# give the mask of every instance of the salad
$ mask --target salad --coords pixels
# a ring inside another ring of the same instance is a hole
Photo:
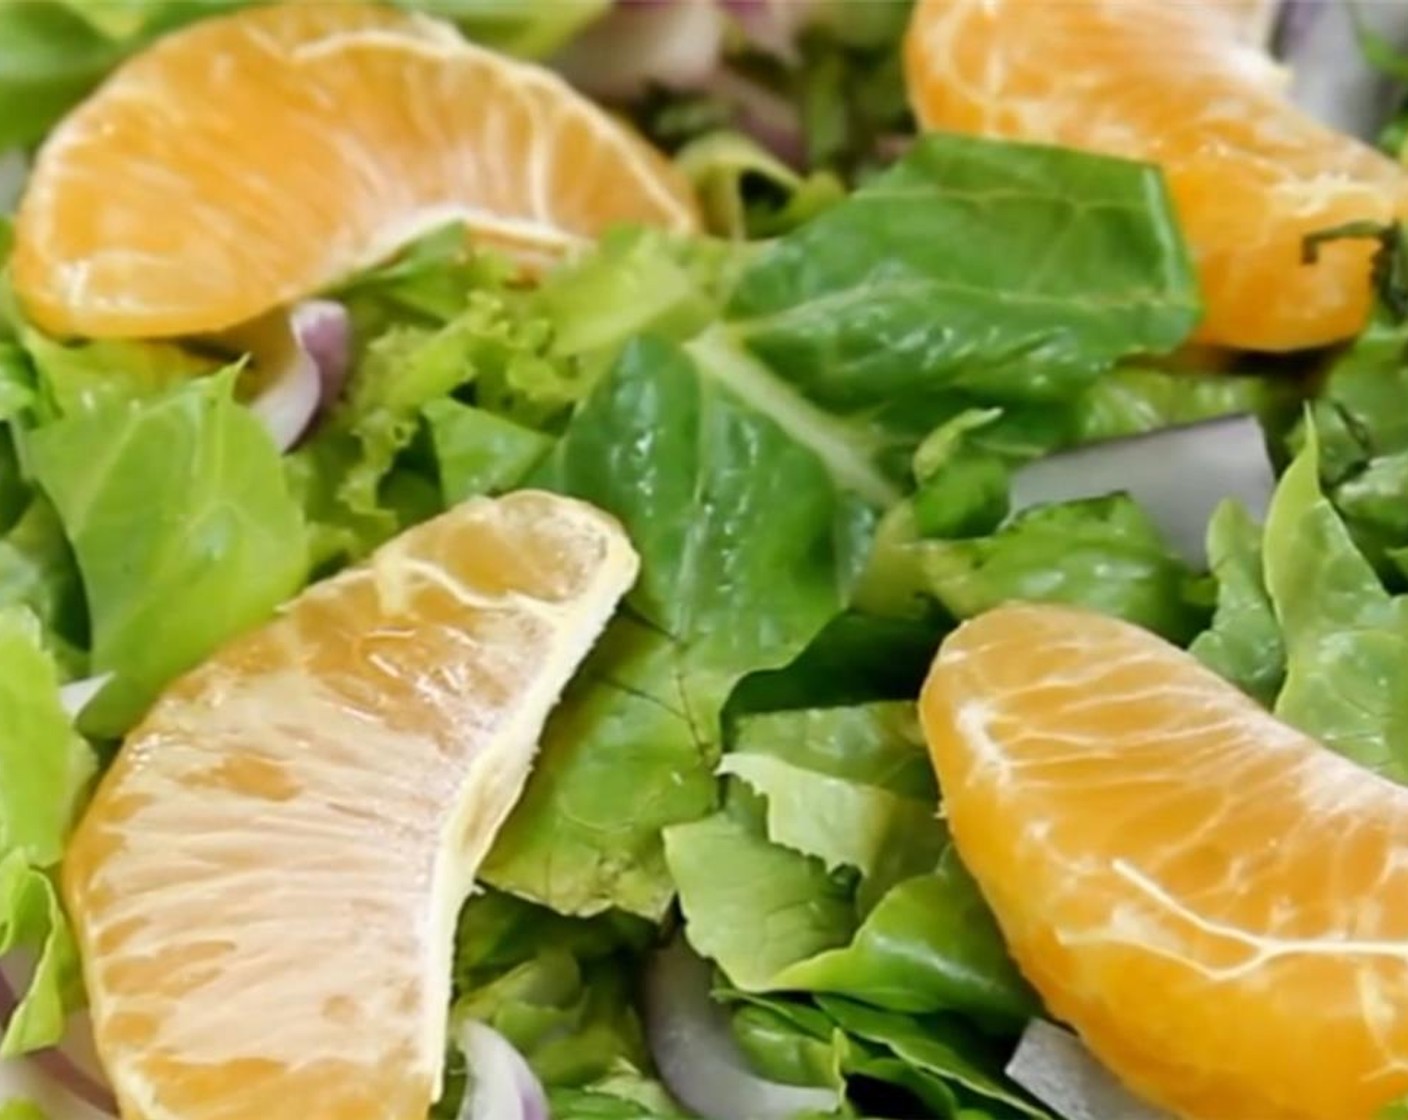
[[[219,1095],[141,1099],[123,1084],[133,1021],[98,1005],[112,994],[86,876],[98,826],[140,758],[151,761],[173,698],[300,611],[463,515],[528,491],[575,499],[620,525],[640,572],[547,715],[525,783],[471,839],[484,845],[439,976],[451,1005],[434,1007],[436,1120],[819,1120],[1391,1119],[1408,1113],[1408,1083],[1391,1070],[1333,1116],[1265,1099],[1210,1114],[1109,1056],[1014,937],[1014,914],[1045,905],[975,858],[942,765],[928,699],[947,650],[1016,600],[1120,620],[1208,688],[1363,768],[1363,783],[1408,783],[1401,685],[1408,671],[1408,244],[1402,232],[1408,21],[1391,5],[1355,15],[1333,3],[1239,4],[1225,42],[1286,77],[1285,103],[1257,92],[1255,106],[1324,120],[1375,187],[1293,237],[1305,261],[1275,259],[1295,297],[1257,285],[1238,312],[1177,165],[1050,135],[962,127],[955,101],[924,102],[923,25],[963,2],[411,0],[394,10],[328,3],[292,17],[231,0],[0,0],[0,344],[0,1057],[43,1066],[69,1097],[0,1099],[0,1120],[221,1116]],[[443,213],[388,241],[387,201],[439,164],[408,143],[363,198],[320,163],[365,106],[412,104],[396,127],[435,115],[450,81],[502,83],[453,87],[458,104],[538,96],[536,113],[492,133],[496,166],[547,177],[502,192],[524,214]],[[220,65],[182,71],[183,45],[267,20],[351,20],[373,45],[408,30],[403,94],[312,50],[288,52],[345,93],[310,110],[296,66],[238,86],[244,39],[229,48],[231,101],[212,100]],[[104,166],[94,152],[154,118],[172,139]],[[1161,993],[1146,987],[1112,995],[1114,1027],[1158,1017]],[[350,1009],[373,978],[350,976],[344,1013],[369,1040],[388,1024]],[[340,877],[326,868],[312,892],[338,921]],[[98,257],[123,237],[141,244],[140,268]],[[605,218],[584,218],[590,175],[604,176]],[[299,149],[267,139],[321,111]],[[354,1115],[421,1119],[382,1099]],[[141,900],[138,880],[112,879],[107,896]],[[257,1028],[279,1036],[272,995]],[[84,1038],[90,1001],[100,1061]],[[1012,836],[1033,822],[991,817]]]

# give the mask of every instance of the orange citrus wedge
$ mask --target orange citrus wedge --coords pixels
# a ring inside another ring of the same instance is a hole
[[[662,156],[548,71],[492,54],[463,40],[447,23],[372,5],[323,2],[251,8],[174,33],[129,62],[58,127],[40,153],[17,218],[13,266],[15,288],[25,312],[43,329],[58,335],[156,337],[220,331],[319,290],[385,257],[419,233],[452,220],[463,221],[477,241],[506,250],[531,267],[547,264],[620,222],[693,230],[697,211],[687,183]]]
[[[638,560],[617,523],[587,505],[552,495],[524,492],[466,504],[395,539],[363,566],[310,589],[266,627],[239,640],[171,688],[123,748],[83,819],[64,861],[63,890],[79,938],[99,1052],[128,1120],[374,1120],[424,1118],[438,1090],[446,1030],[454,924],[481,859],[524,784],[545,716],[636,575]]]
[[[955,844],[995,912],[1014,957],[1057,1017],[1072,1024],[1109,1068],[1149,1100],[1188,1120],[1374,1120],[1377,1109],[1408,1092],[1408,791],[1353,764],[1277,720],[1187,654],[1123,622],[1066,608],[1016,605],[998,609],[964,625],[943,645],[922,694],[922,718]]]
[[[1315,346],[1351,336],[1364,324],[1370,305],[1370,246],[1362,243],[1327,244],[1314,265],[1301,260],[1304,235],[1352,221],[1386,221],[1408,212],[1408,174],[1392,160],[1350,137],[1323,128],[1285,99],[1285,74],[1263,50],[1245,41],[1252,7],[1242,0],[920,0],[906,37],[906,66],[911,102],[924,127],[1076,147],[1160,164],[1199,267],[1206,309],[1199,340],[1232,347],[1279,351]]]

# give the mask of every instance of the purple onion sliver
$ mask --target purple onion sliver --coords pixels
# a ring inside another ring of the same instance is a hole
[[[298,346],[313,360],[318,372],[320,384],[320,413],[328,412],[340,397],[348,379],[352,358],[352,328],[350,316],[345,306],[333,300],[312,300],[297,304],[291,315],[291,324]]]
[[[457,1043],[465,1055],[471,1077],[470,1088],[463,1103],[458,1120],[550,1120],[546,1092],[526,1060],[508,1040],[487,1025],[467,1019],[457,1030]]]

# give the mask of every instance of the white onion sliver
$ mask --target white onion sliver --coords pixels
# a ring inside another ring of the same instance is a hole
[[[113,678],[114,674],[110,672],[73,681],[60,687],[59,692],[61,705],[72,720],[76,720],[93,700]]]
[[[280,451],[290,450],[307,430],[316,414],[322,397],[319,372],[315,360],[295,338],[290,321],[281,317],[276,325],[256,332],[249,347],[257,367],[266,379],[265,387],[250,404],[251,409],[265,425]]]
[[[1169,1116],[1138,1100],[1093,1057],[1076,1035],[1044,1021],[1034,1019],[1028,1025],[1006,1072],[1011,1079],[1068,1120],[1173,1120]]]
[[[1038,460],[1019,471],[1012,482],[1013,512],[1038,504],[1100,496],[1119,491],[1127,492],[1147,511],[1172,546],[1194,565],[1204,565],[1206,528],[1212,513],[1224,498],[1236,498],[1258,519],[1264,518],[1276,481],[1260,426],[1253,416],[1235,416],[1087,446]]]
[[[459,1114],[459,1120],[549,1120],[548,1104],[542,1086],[519,1051],[501,1035],[485,1024],[467,1019],[456,1031],[456,1042],[465,1055],[470,1073],[470,1085]]]
[[[654,1061],[667,1088],[685,1107],[708,1120],[785,1120],[801,1112],[829,1112],[838,1106],[837,1093],[829,1089],[794,1086],[768,1081],[753,1073],[730,1033],[725,1013],[712,1001],[710,968],[680,939],[655,955],[646,974],[644,1007],[648,1038]]]

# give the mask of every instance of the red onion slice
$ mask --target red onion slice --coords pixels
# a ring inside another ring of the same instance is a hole
[[[646,973],[644,1008],[648,1039],[654,1061],[667,1088],[683,1106],[707,1120],[786,1120],[800,1113],[833,1111],[838,1105],[834,1090],[786,1085],[761,1078],[751,1070],[730,1033],[726,1016],[711,998],[711,969],[680,940],[656,954]]]
[[[334,302],[320,300],[299,304],[286,315],[274,315],[231,332],[225,342],[250,354],[264,385],[249,407],[263,421],[281,452],[290,450],[309,432],[319,414],[339,396],[347,378],[351,349],[350,319],[345,308]]]
[[[548,1102],[542,1086],[524,1058],[515,1047],[496,1031],[484,1024],[473,1020],[466,1020],[456,1031],[457,1043],[465,1055],[470,1073],[470,1086],[459,1114],[459,1120],[549,1120]]]

